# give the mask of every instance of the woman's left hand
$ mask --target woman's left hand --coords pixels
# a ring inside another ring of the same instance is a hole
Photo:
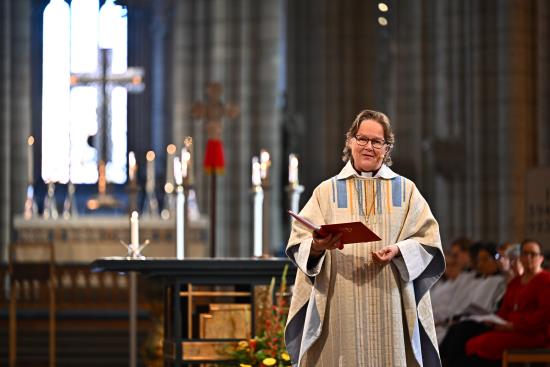
[[[377,251],[372,252],[373,261],[379,264],[384,265],[388,263],[396,256],[400,253],[399,247],[396,245],[389,245],[384,247]]]

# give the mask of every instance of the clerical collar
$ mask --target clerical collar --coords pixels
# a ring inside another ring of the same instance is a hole
[[[373,172],[372,171],[368,172],[361,172],[360,175],[361,177],[365,177],[370,178],[375,177],[379,170],[377,170]]]
[[[371,172],[366,172],[359,174],[354,168],[350,160],[347,163],[336,177],[338,179],[344,179],[348,178],[352,176],[359,177],[370,177],[388,179],[392,179],[398,176],[395,172],[390,169],[387,165],[383,164],[378,171],[373,176]],[[370,176],[363,176],[363,174],[370,174]]]

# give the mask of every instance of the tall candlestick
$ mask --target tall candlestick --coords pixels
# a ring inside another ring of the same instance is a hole
[[[130,182],[135,182],[136,178],[137,168],[137,164],[135,156],[135,153],[131,150],[128,154],[128,166],[129,178]]]
[[[261,165],[259,157],[256,156],[252,158],[252,172],[251,179],[252,183],[253,207],[253,256],[257,257],[261,257],[263,253],[262,245],[263,237],[262,227],[263,217],[262,208],[264,196],[261,184],[262,183],[261,174]]]
[[[130,246],[134,247],[139,246],[139,218],[138,220],[139,215],[137,211],[133,211],[131,215],[130,222],[131,237],[130,242]]]
[[[166,184],[173,184],[174,180],[173,168],[174,168],[173,162],[176,151],[176,146],[173,144],[169,144],[167,147],[167,158],[166,179]]]
[[[176,217],[176,258],[180,260],[184,259],[185,253],[185,225],[186,221],[185,214],[185,195],[183,186],[179,185],[177,188],[177,194]]]
[[[28,147],[27,152],[28,150],[28,184],[33,184],[34,182],[34,173],[33,175],[34,169],[34,163],[33,150],[34,138],[32,135],[27,138]]]
[[[180,159],[176,156],[173,160],[173,169],[175,182],[177,186],[178,186],[182,185],[183,181],[182,166]]]
[[[298,174],[298,164],[299,164],[297,156],[294,154],[290,154],[289,157],[289,184],[292,185],[298,185],[299,181]]]
[[[154,161],[155,159],[155,155],[154,151],[148,151],[146,155],[147,165],[147,170],[146,191],[149,192],[153,192],[155,188],[155,165]]]

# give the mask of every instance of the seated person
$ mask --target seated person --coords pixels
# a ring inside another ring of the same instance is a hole
[[[499,270],[497,262],[495,258],[496,254],[496,245],[492,243],[480,243],[478,246],[477,255],[475,259],[476,269],[476,273],[462,276],[457,279],[451,297],[445,305],[439,305],[434,308],[434,317],[438,341],[442,341],[450,325],[458,321],[462,316],[471,314],[471,309],[477,310],[482,309],[486,312],[494,312],[497,308],[498,303],[502,297],[506,286],[506,280]]]
[[[448,252],[445,257],[446,265],[445,272],[442,277],[438,280],[430,290],[432,308],[435,315],[440,315],[447,312],[450,300],[454,292],[456,284],[464,282],[464,279],[470,277],[463,275],[469,273],[466,269],[468,269],[470,263],[469,248],[471,241],[465,238],[460,238],[452,242]],[[460,277],[461,281],[457,282]]]
[[[488,330],[488,328],[485,324],[473,321],[467,318],[451,326],[444,338],[439,340],[440,344],[440,351],[441,357],[445,366],[458,366],[461,362],[455,364],[451,361],[462,361],[465,356],[464,348],[466,341],[470,338]],[[523,274],[523,267],[520,260],[521,244],[516,244],[507,247],[503,255],[499,256],[498,262],[500,271],[509,270],[504,273],[507,279],[511,277],[515,278]],[[507,280],[507,283],[511,282]]]
[[[500,324],[485,322],[466,321],[452,326],[440,347],[440,351],[443,363],[445,367],[460,366],[485,366],[500,365],[500,360],[504,350],[510,348],[530,348],[543,347],[550,342],[547,331],[550,326],[550,273],[541,268],[542,259],[540,242],[532,240],[525,240],[521,245],[521,251],[520,260],[524,269],[523,274],[515,277],[509,284],[497,315],[505,321]]]

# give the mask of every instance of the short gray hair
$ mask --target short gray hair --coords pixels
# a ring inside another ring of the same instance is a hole
[[[383,127],[384,135],[384,139],[388,147],[387,151],[384,158],[384,163],[388,166],[392,166],[391,153],[395,140],[392,130],[390,120],[384,113],[372,110],[362,110],[356,117],[346,134],[345,146],[344,146],[342,159],[344,162],[353,161],[351,150],[347,144],[350,139],[355,137],[359,129],[362,122],[366,120],[373,120],[379,123]]]

